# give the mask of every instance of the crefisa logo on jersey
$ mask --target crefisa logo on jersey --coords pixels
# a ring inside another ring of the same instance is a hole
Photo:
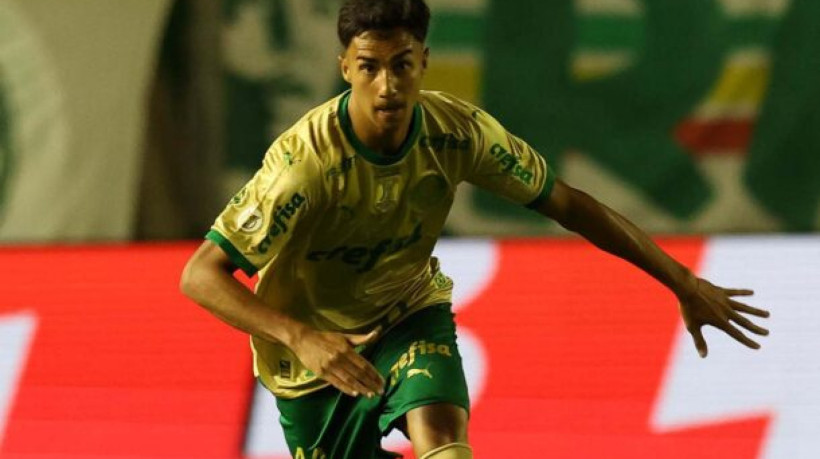
[[[508,151],[502,146],[496,142],[490,149],[490,153],[499,163],[503,172],[512,176],[527,185],[531,185],[533,177],[533,172],[520,165],[518,157]]]
[[[349,246],[345,245],[326,250],[313,251],[307,254],[307,260],[314,262],[330,261],[336,259],[348,265],[357,267],[356,272],[361,273],[370,271],[376,264],[383,255],[391,255],[408,248],[422,239],[422,224],[418,223],[414,228],[411,234],[401,237],[384,239],[377,244],[371,247],[361,246]]]
[[[272,241],[275,237],[288,231],[288,223],[302,205],[306,202],[306,198],[297,192],[291,198],[289,202],[284,205],[280,205],[276,206],[272,224],[267,235],[259,245],[258,248],[259,253],[265,254],[268,250]]]

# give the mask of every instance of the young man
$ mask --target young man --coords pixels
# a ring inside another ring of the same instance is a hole
[[[750,348],[760,347],[729,322],[761,335],[769,333],[738,313],[767,317],[768,312],[734,301],[731,296],[752,294],[746,290],[723,289],[697,277],[658,248],[644,233],[618,214],[557,179],[542,157],[482,110],[449,95],[419,90],[429,60],[425,40],[430,13],[422,0],[346,0],[339,13],[338,32],[344,50],[339,58],[341,73],[352,89],[313,110],[273,142],[259,171],[226,208],[183,271],[182,292],[226,322],[251,334],[256,376],[276,397],[286,438],[294,457],[363,458],[394,457],[379,448],[381,436],[399,427],[410,439],[417,457],[429,459],[472,458],[466,435],[469,403],[449,305],[452,283],[431,256],[459,183],[465,180],[525,205],[585,237],[601,249],[628,260],[667,286],[679,299],[683,318],[702,357],[707,347],[700,330],[703,325],[716,326]],[[231,276],[238,267],[250,275],[260,272],[255,295]]]

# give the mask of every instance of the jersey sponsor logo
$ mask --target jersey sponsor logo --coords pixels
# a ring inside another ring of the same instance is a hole
[[[259,253],[264,254],[268,251],[274,238],[281,234],[287,233],[288,229],[287,224],[302,206],[306,202],[306,198],[297,192],[291,198],[288,204],[276,206],[275,212],[273,218],[273,222],[268,233],[258,247]]]
[[[371,270],[375,265],[381,256],[394,254],[407,248],[419,241],[422,234],[422,224],[418,223],[410,235],[393,239],[384,239],[372,247],[356,246],[349,247],[344,245],[328,250],[310,252],[307,256],[307,260],[315,262],[327,261],[338,259],[344,263],[349,265],[358,266],[356,272],[363,273]]]
[[[412,343],[408,348],[391,367],[390,372],[390,387],[395,386],[398,382],[399,375],[404,369],[413,365],[416,359],[416,355],[441,355],[452,359],[452,353],[449,345],[443,344],[439,344],[432,342],[428,342],[421,340]],[[408,368],[407,373],[407,378],[421,374],[433,378],[428,369],[429,367],[424,369],[412,368]]]
[[[519,164],[519,159],[514,155],[508,151],[502,146],[496,142],[490,149],[490,154],[500,163],[503,172],[514,177],[526,185],[532,185],[533,173]]]
[[[419,140],[419,145],[426,148],[430,148],[435,151],[450,150],[455,150],[466,151],[470,150],[472,145],[471,139],[459,137],[451,133],[445,133],[440,135],[428,136],[421,136]]]

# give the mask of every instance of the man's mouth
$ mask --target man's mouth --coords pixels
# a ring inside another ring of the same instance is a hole
[[[388,104],[375,107],[377,111],[379,111],[387,113],[394,113],[399,111],[404,108],[404,104],[398,103],[391,103],[393,104]]]

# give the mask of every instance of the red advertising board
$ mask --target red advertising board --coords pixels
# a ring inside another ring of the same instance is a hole
[[[710,367],[712,359],[750,360],[720,382],[764,363],[778,365],[780,360],[767,357],[769,342],[763,339],[764,351],[752,352],[718,334],[709,334],[712,355],[706,360],[683,361],[695,352],[680,327],[675,298],[652,279],[626,263],[577,240],[478,241],[492,252],[492,257],[477,257],[474,245],[445,241],[444,267],[457,283],[480,263],[489,264],[469,295],[461,295],[457,314],[458,326],[476,349],[464,365],[482,369],[472,374],[473,408],[469,437],[478,457],[623,458],[713,458],[810,457],[811,443],[795,426],[788,446],[798,455],[784,454],[774,434],[788,427],[773,428],[778,398],[719,411],[725,393],[742,390],[715,383],[700,388],[685,381],[712,381],[725,365]],[[255,394],[247,336],[226,326],[186,299],[178,291],[179,274],[194,244],[4,249],[0,250],[0,452],[2,459],[182,457],[201,458],[283,458],[287,455],[273,447],[253,446],[248,433],[258,421],[275,427],[276,417],[257,420],[252,416]],[[701,270],[712,243],[697,239],[661,240],[663,247],[688,266]],[[820,373],[817,357],[803,368],[809,379]],[[711,270],[728,254],[708,259]],[[785,383],[768,389],[775,392],[793,390]],[[810,254],[818,252],[818,241],[808,240]],[[678,388],[695,386],[694,396]],[[756,382],[744,389],[757,393]],[[804,399],[810,406],[817,397]]]

